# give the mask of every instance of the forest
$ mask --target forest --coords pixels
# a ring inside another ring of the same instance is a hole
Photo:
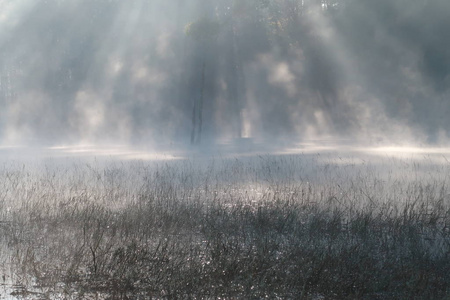
[[[450,3],[445,0],[245,0],[135,1],[127,2],[111,0],[82,1],[78,0],[16,1],[2,1],[1,27],[5,29],[0,35],[0,104],[0,137],[4,143],[41,143],[48,144],[84,142],[163,143],[196,144],[243,138],[259,140],[302,140],[320,137],[344,138],[363,143],[447,143],[448,137],[450,51],[448,37]]]

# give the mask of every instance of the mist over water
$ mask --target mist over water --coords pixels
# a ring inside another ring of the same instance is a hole
[[[448,299],[450,238],[450,38],[450,0],[0,0],[0,299],[138,299],[156,298],[231,299],[347,299]]]
[[[154,147],[162,145],[182,150],[192,144],[208,145],[232,140],[240,143],[282,145],[315,139],[330,139],[353,145],[448,144],[450,105],[450,50],[448,37],[450,3],[446,0],[415,1],[407,0],[331,0],[327,1],[259,0],[238,1],[230,0],[194,1],[140,0],[126,1],[104,0],[1,0],[0,5],[0,143],[4,145],[32,145],[115,144]]]

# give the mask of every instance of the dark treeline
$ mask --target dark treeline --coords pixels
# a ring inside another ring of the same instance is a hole
[[[141,0],[125,1],[103,0],[46,0],[28,1],[11,0],[1,2],[0,75],[0,135],[3,142],[62,142],[95,141],[203,143],[225,138],[253,137],[259,139],[274,138],[295,140],[326,136],[350,138],[359,141],[382,142],[401,141],[446,142],[449,128],[450,47],[448,38],[450,2],[446,0],[220,0]]]

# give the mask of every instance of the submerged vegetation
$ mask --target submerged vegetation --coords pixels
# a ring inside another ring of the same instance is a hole
[[[1,269],[3,284],[11,287],[10,294],[20,299],[268,299],[447,299],[450,295],[450,195],[447,183],[450,165],[386,158],[370,163],[361,159],[330,161],[325,155],[265,156],[234,159],[189,160],[158,163],[132,162],[55,163],[50,161],[42,165],[5,164],[0,172],[0,237],[2,250]]]

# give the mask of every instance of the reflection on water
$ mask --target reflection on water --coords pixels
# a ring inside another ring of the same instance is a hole
[[[322,155],[327,157],[329,163],[342,164],[353,163],[351,164],[363,163],[369,160],[388,157],[413,160],[424,160],[439,163],[447,163],[450,156],[450,148],[442,147],[396,146],[385,146],[373,147],[343,144],[323,141],[317,142],[304,142],[284,147],[276,147],[254,142],[248,143],[231,141],[233,142],[197,147],[180,147],[172,145],[165,147],[135,147],[127,145],[97,145],[89,144],[67,145],[44,147],[0,146],[0,158],[21,159],[60,158],[90,157],[129,160],[170,160],[197,157],[234,158],[267,155],[283,156],[288,155]]]
[[[190,170],[183,173],[188,174],[193,168],[204,173],[209,172],[218,178],[221,184],[230,181],[230,184],[250,184],[254,182],[310,182],[323,183],[340,180],[343,184],[356,176],[370,175],[388,181],[400,180],[404,181],[419,180],[425,181],[446,180],[450,163],[450,148],[426,147],[368,147],[348,145],[320,141],[322,142],[307,142],[280,149],[276,149],[255,143],[245,143],[245,148],[240,148],[241,143],[204,146],[200,148],[193,147],[180,150],[180,147],[141,148],[122,145],[85,145],[41,147],[0,147],[0,162],[5,166],[11,163],[17,164],[9,167],[16,168],[23,163],[28,167],[35,165],[37,172],[44,167],[65,168],[87,163],[95,168],[124,169],[116,163],[142,163],[169,164],[180,170]],[[220,177],[222,173],[233,174],[232,178]]]
[[[93,158],[102,159],[100,158],[126,160],[150,160],[154,161],[167,160],[173,160],[179,158],[178,151],[157,151],[150,149],[141,149],[123,145],[109,145],[105,146],[91,145],[73,145],[71,146],[34,147],[8,146],[0,147],[0,159],[26,160],[24,161],[54,158],[54,159],[67,158],[84,158],[88,159]]]
[[[123,169],[123,166],[113,166],[118,163],[142,163],[169,164],[180,170],[192,170],[192,166],[204,173],[209,172],[215,176],[223,183],[229,181],[233,184],[249,184],[253,182],[309,182],[324,183],[331,180],[341,179],[348,182],[349,178],[364,174],[390,181],[399,180],[445,180],[448,173],[450,154],[450,148],[426,147],[368,147],[348,145],[326,142],[306,142],[281,149],[270,148],[252,141],[241,148],[242,143],[214,145],[186,148],[182,150],[178,147],[141,148],[122,145],[85,145],[41,147],[0,147],[0,162],[5,166],[11,163],[17,164],[9,167],[16,168],[22,164],[29,166],[35,164],[37,172],[43,167],[67,168],[82,164],[89,164],[94,167]],[[224,178],[219,175],[226,172],[233,174],[233,178]]]
[[[321,186],[327,190],[335,190],[341,194],[344,189],[351,190],[353,186],[373,185],[369,180],[380,180],[384,189],[396,190],[396,186],[403,186],[417,182],[423,184],[441,182],[446,182],[450,173],[450,148],[424,147],[367,147],[318,142],[304,143],[282,149],[270,149],[252,142],[246,144],[244,149],[232,144],[227,144],[181,150],[171,147],[155,149],[147,148],[135,148],[123,145],[105,145],[101,146],[87,145],[40,147],[0,147],[0,163],[4,172],[8,172],[10,180],[14,174],[21,176],[49,177],[53,174],[66,174],[62,177],[72,183],[81,174],[87,178],[93,177],[88,184],[94,184],[98,176],[103,182],[108,182],[117,187],[134,186],[150,173],[157,172],[174,185],[217,189],[217,195],[223,197],[228,194],[259,198],[263,194],[267,194],[268,187],[302,186],[303,189],[310,184]],[[16,181],[25,181],[23,177]]]

